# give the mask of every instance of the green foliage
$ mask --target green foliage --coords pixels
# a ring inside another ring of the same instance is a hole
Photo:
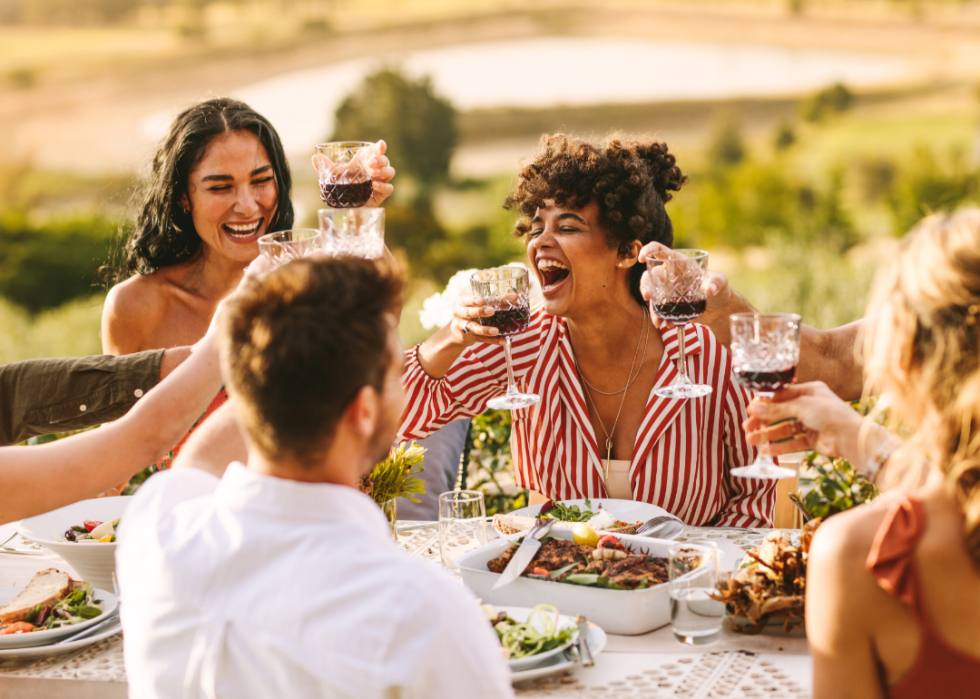
[[[776,151],[783,151],[788,149],[794,145],[797,141],[796,133],[791,123],[783,121],[779,124],[776,130],[773,142],[774,147]]]
[[[100,322],[104,296],[100,295],[75,300],[57,308],[31,316],[22,308],[0,299],[0,363],[5,363],[40,357],[62,357],[101,354]]]
[[[421,467],[425,450],[414,442],[400,444],[392,448],[387,458],[375,466],[370,473],[362,478],[362,490],[373,498],[379,505],[395,498],[403,497],[413,502],[420,502],[413,494],[425,494],[425,482],[416,476],[425,470]]]
[[[457,142],[456,110],[448,100],[436,94],[428,77],[413,81],[396,69],[384,68],[366,77],[356,91],[344,99],[335,114],[335,126],[332,140],[385,140],[392,154],[396,154],[399,174],[408,175],[426,185],[445,179],[448,175],[450,161]],[[424,186],[420,192],[427,194]]]
[[[737,123],[732,119],[726,119],[720,123],[712,137],[708,149],[708,157],[713,164],[724,166],[736,165],[742,161],[746,155],[746,150],[741,132]]]
[[[828,468],[822,465],[815,465],[815,460],[820,456],[815,452],[810,452],[805,461],[808,466],[816,469],[819,475],[814,479],[814,488],[806,494],[803,501],[806,508],[814,517],[826,518],[832,515],[872,501],[879,496],[879,491],[864,475],[856,471],[849,462],[842,458],[834,459]]]
[[[943,163],[930,148],[921,146],[915,149],[912,159],[896,173],[887,198],[893,215],[895,235],[901,236],[910,230],[922,217],[938,211],[951,211],[964,202],[980,202],[980,170],[970,168],[962,152],[953,151]]]
[[[97,215],[52,221],[41,225],[32,224],[25,213],[13,211],[0,214],[0,294],[33,314],[57,307],[76,298],[90,295],[95,291],[99,269],[108,257],[118,227],[113,221]]]
[[[818,122],[829,116],[847,111],[854,104],[854,95],[846,86],[838,82],[835,85],[820,91],[805,100],[801,104],[801,117],[810,122]]]
[[[471,429],[472,446],[468,455],[466,488],[483,492],[488,515],[510,511],[527,505],[526,491],[516,489],[513,479],[513,468],[509,441],[511,432],[512,420],[510,411],[488,411],[473,418]]]

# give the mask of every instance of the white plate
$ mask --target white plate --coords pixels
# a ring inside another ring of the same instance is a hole
[[[580,661],[569,648],[564,653],[553,656],[541,664],[530,669],[513,672],[511,676],[512,682],[519,682],[545,676],[572,668]],[[607,634],[595,624],[589,623],[588,643],[593,659],[597,657],[605,647],[607,642]]]
[[[94,598],[102,601],[103,613],[96,617],[73,625],[48,630],[0,636],[0,650],[41,646],[51,644],[76,633],[104,620],[116,612],[117,602],[115,595],[104,590],[93,588]],[[23,587],[0,589],[0,606],[7,604],[18,594],[26,588]]]
[[[0,649],[0,662],[16,660],[32,660],[67,654],[83,649],[120,633],[121,629],[120,623],[112,623],[110,627],[89,637],[65,643],[25,648],[5,649]]]
[[[567,650],[569,646],[577,641],[578,635],[577,629],[569,642],[561,646],[542,653],[508,660],[509,665],[512,671],[524,670],[540,664],[544,661]],[[527,607],[505,607],[497,607],[498,612],[502,612],[515,621],[519,623],[525,622],[532,609]],[[575,618],[559,614],[558,625],[560,629],[576,626]]]
[[[591,511],[598,513],[600,504],[603,511],[608,510],[611,515],[618,520],[632,524],[638,521],[645,522],[655,517],[661,516],[676,517],[661,507],[640,501],[605,498],[590,498]],[[532,517],[538,514],[542,506],[540,504],[516,510],[509,514]],[[576,505],[581,509],[585,509],[585,499],[572,499],[558,501],[565,505]],[[519,533],[510,537],[523,535]],[[641,536],[649,536],[645,534]]]
[[[12,553],[30,555],[43,555],[51,553],[42,547],[21,537],[17,532],[18,522],[12,522],[5,525],[0,525],[0,553]]]

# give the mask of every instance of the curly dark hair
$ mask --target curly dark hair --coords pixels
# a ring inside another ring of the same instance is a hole
[[[643,244],[656,241],[669,247],[673,245],[673,226],[664,206],[689,179],[681,171],[665,143],[654,140],[641,140],[618,134],[610,135],[600,144],[558,133],[542,136],[537,156],[519,172],[517,183],[506,199],[505,208],[518,210],[521,216],[516,225],[515,234],[527,242],[532,218],[548,199],[562,207],[583,208],[594,200],[598,204],[600,221],[606,230],[610,247],[615,247],[620,254],[628,254],[631,242],[638,240]],[[631,268],[630,286],[633,296],[641,305],[645,305],[640,290],[640,278],[644,270],[642,264]]]
[[[185,110],[176,117],[163,144],[154,156],[151,176],[142,198],[141,210],[134,229],[124,245],[125,263],[118,276],[123,279],[136,273],[145,275],[189,259],[199,250],[201,240],[193,225],[192,215],[181,208],[180,201],[187,191],[189,174],[203,156],[208,145],[214,137],[227,132],[248,131],[254,134],[265,148],[274,172],[278,189],[278,203],[273,220],[269,222],[269,232],[292,228],[294,212],[290,198],[291,176],[280,138],[270,122],[243,102],[229,98],[214,98],[199,103]]]

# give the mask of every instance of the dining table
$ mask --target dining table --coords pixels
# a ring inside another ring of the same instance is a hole
[[[810,697],[813,669],[803,629],[785,631],[781,625],[769,626],[761,634],[749,635],[724,627],[718,641],[708,645],[690,646],[677,642],[669,626],[638,636],[608,635],[608,643],[591,668],[577,664],[558,673],[514,684],[519,697],[650,697],[677,697],[687,699],[768,697],[773,699]],[[127,696],[127,686],[121,633],[72,653],[36,660],[0,660],[0,699],[110,699]],[[60,558],[44,549],[30,550],[22,541],[17,553],[0,549],[0,589],[26,585],[36,572],[53,566],[75,576],[75,572]],[[675,540],[693,543],[714,543],[731,560],[740,560],[745,551],[760,544],[770,529],[741,529],[686,526]],[[396,539],[407,555],[441,567],[438,522],[398,521]]]

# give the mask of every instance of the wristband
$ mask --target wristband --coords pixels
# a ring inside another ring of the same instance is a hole
[[[902,440],[891,434],[875,451],[868,460],[866,466],[866,476],[873,485],[882,467],[896,450],[903,445]]]

